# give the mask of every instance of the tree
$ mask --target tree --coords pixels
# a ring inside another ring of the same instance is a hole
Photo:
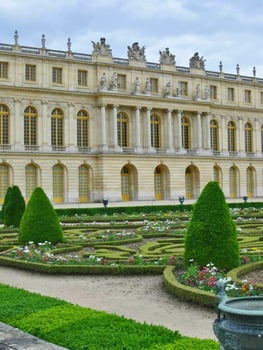
[[[10,195],[11,187],[8,187],[7,191],[6,191],[3,204],[1,210],[1,219],[4,220],[5,213],[5,209],[9,200]]]
[[[211,262],[218,268],[229,270],[236,267],[240,264],[238,243],[237,238],[237,232],[235,224],[230,214],[229,208],[227,204],[223,193],[217,182],[211,181],[205,186],[194,207],[192,217],[187,230],[185,242],[185,250],[184,257],[186,265],[189,265],[192,260],[201,267],[206,265]]]
[[[25,210],[25,201],[18,186],[13,185],[7,193],[7,201],[5,205],[4,206],[3,219],[5,226],[10,227],[10,226],[19,227],[20,221],[22,217]]]
[[[42,243],[46,241],[50,242],[53,244],[63,241],[63,235],[62,228],[59,221],[58,217],[54,209],[45,193],[41,187],[37,187],[32,194],[25,211],[20,224],[19,231],[19,243],[23,244],[27,243],[31,241],[35,243],[35,244]]]

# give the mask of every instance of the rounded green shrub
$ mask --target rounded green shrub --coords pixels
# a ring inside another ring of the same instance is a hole
[[[6,191],[3,204],[1,210],[1,219],[4,220],[5,213],[5,209],[9,200],[10,197],[11,187],[8,187],[7,191]]]
[[[238,241],[237,240],[237,232],[235,224],[230,214],[229,208],[227,204],[223,193],[218,183],[213,180],[206,185],[194,206],[193,213],[186,234],[184,259],[187,266],[193,262],[200,266],[204,266],[211,262],[220,269],[230,270],[240,265]]]
[[[19,227],[20,221],[22,217],[25,210],[25,201],[18,186],[13,185],[7,192],[7,200],[4,206],[3,215],[3,219],[5,226],[10,227],[10,226]]]
[[[41,187],[37,187],[34,191],[29,201],[21,221],[19,229],[19,243],[23,244],[27,243],[31,241],[36,244],[41,243],[47,241],[55,244],[63,241],[63,232],[57,215],[54,209],[45,193]]]

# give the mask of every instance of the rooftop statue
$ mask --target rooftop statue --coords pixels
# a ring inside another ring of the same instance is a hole
[[[207,61],[203,59],[203,55],[201,58],[198,53],[197,51],[192,58],[190,60],[190,68],[204,69],[205,67],[205,61]]]
[[[93,46],[93,50],[92,54],[94,55],[111,56],[112,56],[112,50],[110,49],[110,45],[106,44],[106,39],[104,38],[100,38],[100,42],[94,43],[96,42],[92,41]]]
[[[144,45],[141,49],[140,47],[138,43],[139,42],[136,42],[132,44],[132,47],[128,46],[128,58],[131,60],[141,61],[144,62],[146,61],[145,53],[145,49]]]
[[[175,63],[175,55],[174,55],[169,52],[169,48],[167,48],[163,51],[159,51],[160,57],[159,62],[160,60],[160,64],[173,65],[174,67]]]

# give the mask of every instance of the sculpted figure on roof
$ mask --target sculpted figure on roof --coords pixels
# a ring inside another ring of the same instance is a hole
[[[197,51],[192,58],[190,60],[190,68],[204,69],[205,67],[205,61],[207,60],[203,59],[203,55],[201,58],[198,53]]]
[[[173,65],[174,67],[175,63],[175,55],[171,54],[169,50],[169,48],[164,49],[166,50],[160,51],[159,50],[160,57],[159,62],[160,60],[160,64]]]
[[[94,43],[96,42],[92,41],[93,46],[93,50],[92,54],[97,55],[108,56],[112,56],[112,50],[110,49],[110,45],[106,44],[106,39],[104,38],[100,38],[100,42]]]
[[[128,58],[131,60],[141,61],[144,62],[146,61],[145,53],[145,49],[144,45],[141,49],[140,47],[138,43],[139,42],[134,42],[131,47],[129,45],[128,48]]]

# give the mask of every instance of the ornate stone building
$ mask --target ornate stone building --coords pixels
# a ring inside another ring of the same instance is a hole
[[[93,50],[91,54],[74,53],[71,49],[71,40],[67,41],[67,52],[47,49],[44,34],[39,48],[20,46],[17,31],[14,37],[14,44],[0,44],[0,201],[2,202],[7,188],[11,185],[18,185],[27,200],[36,186],[41,186],[54,203],[96,202],[106,198],[110,201],[155,200],[176,200],[182,195],[188,198],[196,198],[208,181],[215,180],[219,182],[226,196],[231,198],[263,196],[263,79],[259,79],[254,68],[251,77],[240,75],[238,65],[235,74],[224,73],[222,62],[217,72],[205,70],[205,60],[196,52],[190,60],[187,67],[176,66],[175,55],[171,54],[168,48],[160,52],[160,63],[151,63],[146,60],[145,48],[136,43],[128,47],[128,59],[114,58],[110,47],[102,37],[98,43],[92,42]]]

